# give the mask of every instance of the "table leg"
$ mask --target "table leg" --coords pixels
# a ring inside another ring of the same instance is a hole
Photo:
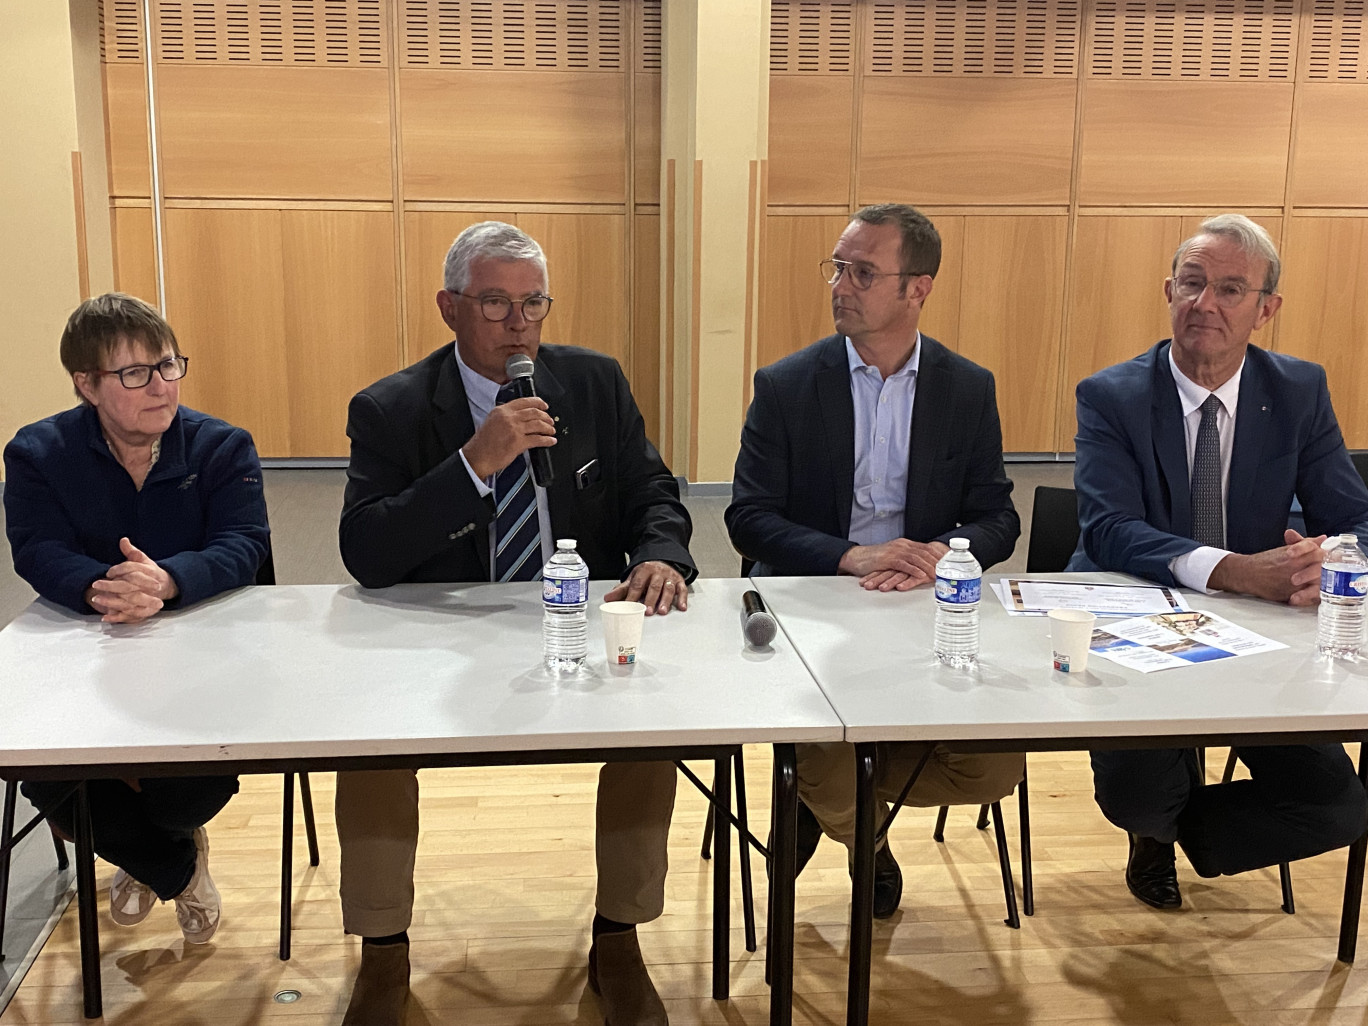
[[[792,1018],[797,787],[796,750],[794,744],[775,744],[774,749],[774,798],[772,814],[770,905],[770,929],[767,948],[770,968],[771,997],[770,1026],[791,1026]]]
[[[718,806],[714,808],[713,902],[713,998],[718,1001],[727,1000],[729,993],[730,949],[730,820]],[[730,812],[732,790],[730,753],[715,758],[714,802],[724,803]]]
[[[278,956],[281,961],[288,961],[291,955],[292,906],[293,813],[294,809],[294,772],[288,772],[283,775],[282,836]]]
[[[1368,856],[1368,832],[1349,847],[1338,952],[1337,959],[1351,965],[1355,959],[1364,877],[1366,856]],[[1359,776],[1361,784],[1368,789],[1368,740],[1363,740],[1359,763]]]
[[[868,1026],[872,947],[872,903],[874,886],[876,789],[875,770],[875,743],[856,744],[856,813],[850,941],[847,1026]]]
[[[75,835],[78,917],[85,1017],[89,1019],[100,1018],[102,1014],[102,990],[101,986],[97,902],[95,887],[93,836],[86,783],[82,782],[75,792]]]

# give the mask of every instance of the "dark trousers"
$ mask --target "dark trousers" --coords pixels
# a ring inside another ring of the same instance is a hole
[[[1237,873],[1305,858],[1354,843],[1368,827],[1368,798],[1342,745],[1327,745],[1239,746],[1234,751],[1250,770],[1251,778],[1204,786],[1195,749],[1092,751],[1096,803],[1110,822],[1133,833],[1171,843],[1177,840],[1200,877]]]
[[[92,780],[87,783],[95,853],[149,887],[164,901],[181,894],[193,876],[197,856],[192,833],[219,812],[239,789],[237,777],[142,778],[139,792],[121,780]],[[74,795],[63,796],[75,782],[29,781],[21,785],[22,793],[55,825],[69,835],[74,834]]]

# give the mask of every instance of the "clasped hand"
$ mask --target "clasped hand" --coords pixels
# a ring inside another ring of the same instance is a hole
[[[556,445],[556,428],[545,401],[538,397],[526,397],[512,400],[493,409],[481,426],[461,450],[475,475],[484,480],[501,471],[527,449]]]
[[[876,545],[857,545],[846,551],[841,560],[838,569],[840,573],[859,577],[861,586],[867,590],[906,591],[934,581],[936,563],[950,548],[940,541],[923,543],[904,538],[898,538],[888,542]]]
[[[1284,546],[1248,555],[1232,553],[1224,557],[1213,570],[1208,581],[1208,587],[1215,590],[1236,592],[1299,606],[1318,605],[1320,574],[1324,553],[1320,546],[1327,536],[1304,537],[1294,530],[1289,529],[1284,532]]]
[[[85,598],[90,607],[103,614],[102,621],[109,623],[137,623],[152,616],[163,608],[164,603],[176,597],[179,589],[173,577],[134,545],[126,536],[120,539],[120,548],[127,560],[111,567],[104,578],[95,581],[86,591]]]

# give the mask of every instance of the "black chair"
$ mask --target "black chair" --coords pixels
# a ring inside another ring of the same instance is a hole
[[[282,821],[282,849],[279,939],[279,957],[281,961],[289,960],[291,952],[293,877],[294,793],[295,773],[287,772],[284,777]],[[298,772],[301,804],[303,808],[310,867],[318,867],[320,860],[310,785],[307,772]],[[268,544],[267,552],[257,572],[254,584],[259,586],[276,584],[276,577],[272,550]]]
[[[1350,453],[1351,460],[1360,477],[1368,484],[1368,452]]]

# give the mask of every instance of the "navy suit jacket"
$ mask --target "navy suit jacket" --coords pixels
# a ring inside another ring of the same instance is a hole
[[[746,557],[763,564],[770,574],[799,576],[836,575],[841,557],[855,544],[847,539],[854,488],[854,412],[845,337],[834,334],[758,371],[734,472],[733,499],[724,516],[734,545]],[[912,415],[903,536],[921,543],[964,536],[984,569],[1011,556],[1021,524],[1011,501],[1012,484],[1005,474],[994,381],[991,373],[924,335]]]
[[[1191,537],[1190,478],[1180,400],[1169,366],[1169,340],[1165,340],[1135,359],[1102,370],[1077,385],[1076,486],[1081,535],[1068,569],[1121,571],[1168,585],[1177,585],[1168,567],[1171,560],[1199,547]],[[1351,532],[1368,541],[1368,490],[1352,465],[1332,408],[1324,370],[1319,365],[1249,345],[1241,375],[1226,507],[1226,550],[1247,555],[1281,546],[1293,495],[1301,499],[1309,535]]]
[[[340,529],[340,549],[347,569],[365,587],[384,587],[402,582],[488,581],[490,577],[488,526],[494,515],[492,497],[479,495],[458,451],[474,434],[474,423],[453,351],[455,342],[358,393],[350,403],[347,430],[352,447]],[[580,347],[542,344],[535,363],[534,382],[557,424],[557,444],[549,449],[555,479],[546,491],[554,537],[575,539],[594,579],[621,579],[633,565],[650,560],[663,560],[687,569],[686,581],[697,575],[688,548],[692,526],[674,479],[645,434],[643,421],[620,367],[611,357]]]

